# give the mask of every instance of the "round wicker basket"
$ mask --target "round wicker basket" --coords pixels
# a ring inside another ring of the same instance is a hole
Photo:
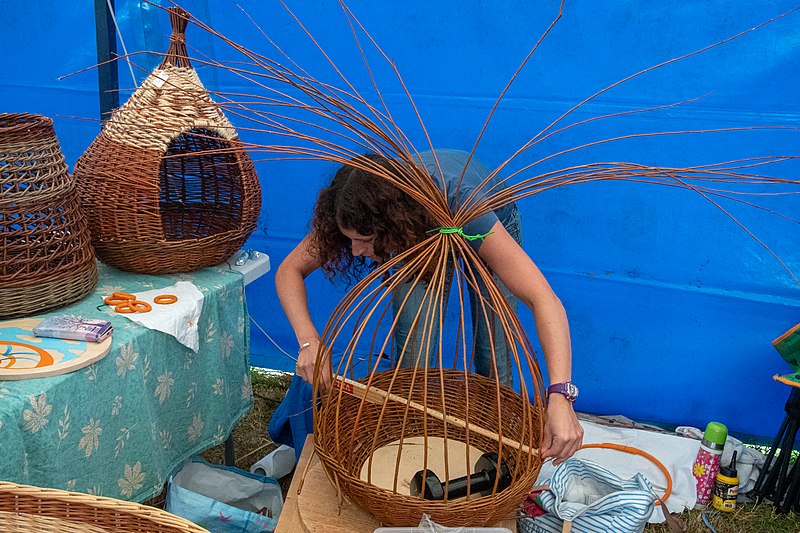
[[[447,414],[450,418],[468,421],[473,428],[491,428],[507,439],[521,443],[520,447],[504,445],[494,438],[441,421],[400,401],[370,403],[350,394],[337,394],[325,396],[315,418],[314,440],[316,452],[334,484],[355,503],[370,512],[381,522],[397,526],[418,526],[421,513],[428,513],[435,522],[445,525],[487,526],[499,523],[517,508],[533,487],[541,465],[537,451],[541,438],[537,429],[543,413],[541,405],[534,406],[513,390],[497,384],[495,380],[457,370],[436,368],[430,370],[424,380],[415,368],[380,372],[358,382],[422,405],[431,404],[432,391],[444,390],[448,399]],[[397,491],[387,490],[361,479],[362,468],[376,450],[400,440],[419,436],[444,438],[466,443],[484,452],[496,451],[508,466],[512,477],[511,485],[503,490],[482,496],[477,494],[462,499],[438,501],[426,500],[410,495],[408,487],[399,482]]]
[[[27,531],[41,533],[113,533],[139,532],[158,533],[171,533],[176,532],[200,533],[208,531],[189,521],[156,508],[116,499],[0,481],[0,531]]]
[[[88,227],[80,206],[74,180],[70,176],[50,118],[33,113],[0,114],[0,249],[0,319],[25,316],[68,305],[86,296],[97,283],[96,260],[90,241]]]
[[[191,271],[221,263],[236,252],[255,229],[261,206],[261,189],[254,166],[231,124],[203,86],[188,59],[184,36],[189,14],[179,8],[170,8],[170,19],[173,25],[170,47],[161,65],[151,73],[125,104],[114,113],[98,136],[76,163],[75,172],[82,203],[89,221],[93,244],[100,259],[117,269],[150,274]]]

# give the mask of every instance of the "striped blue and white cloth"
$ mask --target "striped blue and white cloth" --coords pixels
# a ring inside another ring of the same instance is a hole
[[[656,495],[649,481],[640,473],[626,481],[595,462],[572,458],[557,466],[550,481],[546,483],[550,488],[539,496],[539,505],[548,512],[536,518],[524,518],[519,520],[519,532],[524,533],[560,533],[566,522],[572,522],[571,533],[638,533],[642,532],[655,507]]]

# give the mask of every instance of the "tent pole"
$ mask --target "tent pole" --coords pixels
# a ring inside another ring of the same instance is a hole
[[[103,121],[107,120],[113,110],[119,107],[119,91],[117,62],[111,60],[117,58],[117,45],[116,34],[112,14],[114,7],[114,0],[94,0],[95,12],[98,73],[98,84],[100,115]]]

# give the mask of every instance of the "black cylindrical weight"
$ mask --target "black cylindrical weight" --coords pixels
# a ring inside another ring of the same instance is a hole
[[[494,452],[490,452],[482,455],[475,464],[475,472],[483,471],[490,472],[489,477],[489,485],[481,491],[485,494],[491,491],[496,477],[498,477],[497,488],[498,492],[504,489],[510,485],[512,481],[511,475],[509,471],[506,463],[502,461],[498,461],[498,455]]]
[[[467,476],[460,477],[452,480],[445,484],[447,491],[447,499],[457,499],[466,496],[468,487],[470,492],[474,494],[483,492],[488,489],[491,489],[494,479],[494,472],[480,471]]]
[[[410,492],[412,496],[420,496],[425,499],[432,500],[444,500],[444,495],[443,486],[441,482],[434,472],[430,470],[421,470],[414,475],[410,482]]]
[[[466,496],[468,489],[471,494],[484,493],[490,492],[494,486],[495,480],[499,475],[497,483],[497,491],[502,490],[511,484],[511,477],[507,467],[503,462],[498,463],[497,453],[491,452],[482,455],[476,463],[475,468],[475,473],[454,479],[444,485],[432,470],[423,470],[416,473],[410,483],[410,491],[412,496],[419,496],[431,500],[456,499]],[[448,487],[445,495],[444,486]]]

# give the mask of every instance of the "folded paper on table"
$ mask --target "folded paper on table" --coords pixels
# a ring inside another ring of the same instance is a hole
[[[136,299],[149,303],[152,307],[151,311],[144,313],[131,313],[123,315],[133,321],[151,329],[161,331],[174,337],[180,342],[195,352],[199,351],[199,344],[198,321],[202,311],[204,297],[202,293],[192,282],[180,281],[173,285],[163,288],[135,293]],[[167,294],[177,296],[177,301],[170,304],[159,304],[153,302],[155,297]]]

